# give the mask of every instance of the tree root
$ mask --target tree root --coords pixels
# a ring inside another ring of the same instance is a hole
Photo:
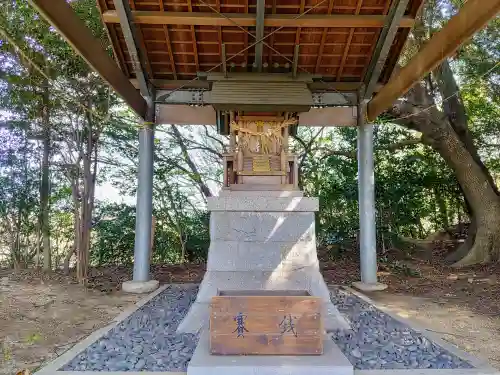
[[[475,237],[474,244],[471,249],[467,252],[465,256],[453,264],[452,267],[460,268],[477,264],[486,264],[499,259],[500,255],[500,226],[493,229],[489,228],[480,228]]]
[[[473,246],[475,241],[477,229],[474,219],[471,219],[471,224],[468,231],[468,235],[464,243],[461,244],[455,251],[451,253],[446,257],[446,261],[453,264],[459,261],[465,257],[469,252]]]

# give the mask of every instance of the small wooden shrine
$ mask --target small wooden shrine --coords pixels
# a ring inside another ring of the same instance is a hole
[[[296,155],[290,153],[288,148],[290,131],[298,122],[291,113],[261,114],[242,112],[230,112],[230,139],[229,152],[223,155],[224,181],[223,188],[241,190],[256,184],[265,185],[269,188],[280,184],[284,190],[298,189],[298,172]]]

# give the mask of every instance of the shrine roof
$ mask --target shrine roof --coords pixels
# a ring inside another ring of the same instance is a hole
[[[227,70],[231,72],[251,72],[256,55],[255,38],[247,33],[257,34],[257,0],[129,0],[132,16],[137,30],[139,48],[144,58],[146,72],[155,86],[165,88],[174,87],[196,78],[198,72],[216,71],[223,71],[222,58],[224,48],[227,59]],[[365,82],[382,31],[387,25],[387,16],[394,0],[266,0],[263,35],[273,34],[265,39],[262,48],[262,72],[291,72],[295,45],[300,45],[298,57],[298,73],[306,72],[322,76],[323,81],[354,83]],[[113,0],[97,0],[118,64],[129,79],[135,80],[133,58],[129,52]],[[423,0],[410,0],[396,30],[394,40],[383,63],[379,83],[383,84],[387,82],[397,62]]]

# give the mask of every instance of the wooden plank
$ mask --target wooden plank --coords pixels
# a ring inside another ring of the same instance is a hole
[[[288,316],[281,315],[263,314],[252,313],[251,317],[246,320],[245,328],[249,331],[244,335],[256,335],[265,332],[270,334],[281,335],[282,333],[288,335],[293,335],[293,332],[282,332],[281,324],[284,318],[288,318]],[[295,324],[294,330],[297,335],[320,335],[320,325],[318,321],[320,317],[319,314],[303,314],[293,316]],[[234,336],[236,325],[234,319],[235,315],[229,314],[220,314],[212,317],[211,322],[214,325],[210,328],[213,335],[229,335]]]
[[[349,34],[346,44],[341,62],[341,64],[337,72],[336,76],[336,80],[340,82],[345,65],[348,55],[355,29],[351,27]],[[364,0],[358,0],[357,5],[355,10],[355,14],[358,15],[361,9],[362,4]]]
[[[122,51],[120,47],[119,49],[119,44],[115,29],[115,25],[105,25],[105,30],[107,35],[111,42],[111,47],[113,51],[113,55],[116,62],[127,77],[131,76],[130,75],[128,69],[125,63],[125,59]],[[104,24],[103,18],[102,20],[102,15],[104,11],[108,10],[107,1],[99,0],[97,2],[97,6],[101,16],[101,20]]]
[[[500,12],[500,0],[468,0],[461,9],[441,30],[434,34],[431,38],[409,62],[394,76],[390,80],[367,105],[367,115],[368,121],[373,121],[416,83],[440,64],[445,59],[452,55],[457,49]]]
[[[322,306],[322,301],[319,297],[301,296],[269,295],[265,296],[253,295],[229,295],[213,297],[210,309],[210,345],[212,354],[229,355],[233,354],[258,355],[318,355],[323,353],[323,329],[321,312]]]
[[[167,25],[163,25],[164,32],[166,44],[167,44],[168,53],[173,74],[174,79],[177,79],[177,76],[175,64],[175,60],[173,56],[172,46],[170,41],[170,37],[168,27]],[[160,11],[164,11],[165,10],[163,2],[163,0],[159,0]]]
[[[322,34],[319,50],[317,57],[316,65],[314,73],[315,71],[316,75],[318,73],[321,62],[321,60],[323,56],[324,45],[325,43],[328,30],[328,28],[324,28]],[[331,14],[333,10],[334,0],[329,0],[329,4],[327,14]]]
[[[131,83],[115,62],[102,47],[101,42],[94,37],[90,31],[65,0],[30,0],[30,2],[48,22],[52,24],[71,45],[78,54],[112,87],[139,116],[145,119],[147,105],[143,98]]]
[[[267,313],[271,314],[282,313],[291,311],[295,313],[299,312],[312,314],[318,311],[321,305],[321,299],[316,297],[304,296],[217,296],[212,298],[211,307],[212,312],[228,314],[237,311],[251,311],[255,313]]]
[[[133,11],[134,23],[142,24],[163,25],[194,25],[217,26],[235,26],[234,22],[243,27],[256,27],[256,22],[255,18],[252,14],[234,13],[223,13],[227,18],[221,16],[215,13],[203,12],[172,12],[150,11]],[[265,27],[324,27],[328,28],[357,27],[384,27],[386,15],[341,15],[337,14],[331,15],[307,14],[299,18],[294,14],[268,14],[265,19]],[[119,23],[119,19],[115,10],[108,10],[103,13],[103,18],[106,23]],[[414,27],[415,19],[411,17],[403,17],[399,23],[399,27],[406,28]]]

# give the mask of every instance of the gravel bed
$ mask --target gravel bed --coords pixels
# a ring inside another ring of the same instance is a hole
[[[60,370],[69,371],[185,371],[198,342],[198,336],[191,334],[176,334],[175,330],[195,299],[198,288],[196,286],[172,285],[149,302],[78,355]],[[357,369],[445,369],[472,368],[471,365],[433,343],[418,333],[350,293],[336,289],[332,291],[332,300],[351,323],[352,330],[339,330],[332,333],[332,338]]]
[[[352,330],[348,331],[336,330],[333,334],[333,339],[356,369],[463,369],[474,368],[468,363],[429,340],[406,325],[400,322],[349,292],[335,288],[331,293],[332,300],[339,310],[343,314],[350,320]]]
[[[181,284],[170,286],[109,332],[103,337],[91,345],[60,370],[67,371],[185,371],[198,342],[198,336],[191,334],[175,334],[176,329],[194,301],[198,290],[197,286],[186,286]]]

